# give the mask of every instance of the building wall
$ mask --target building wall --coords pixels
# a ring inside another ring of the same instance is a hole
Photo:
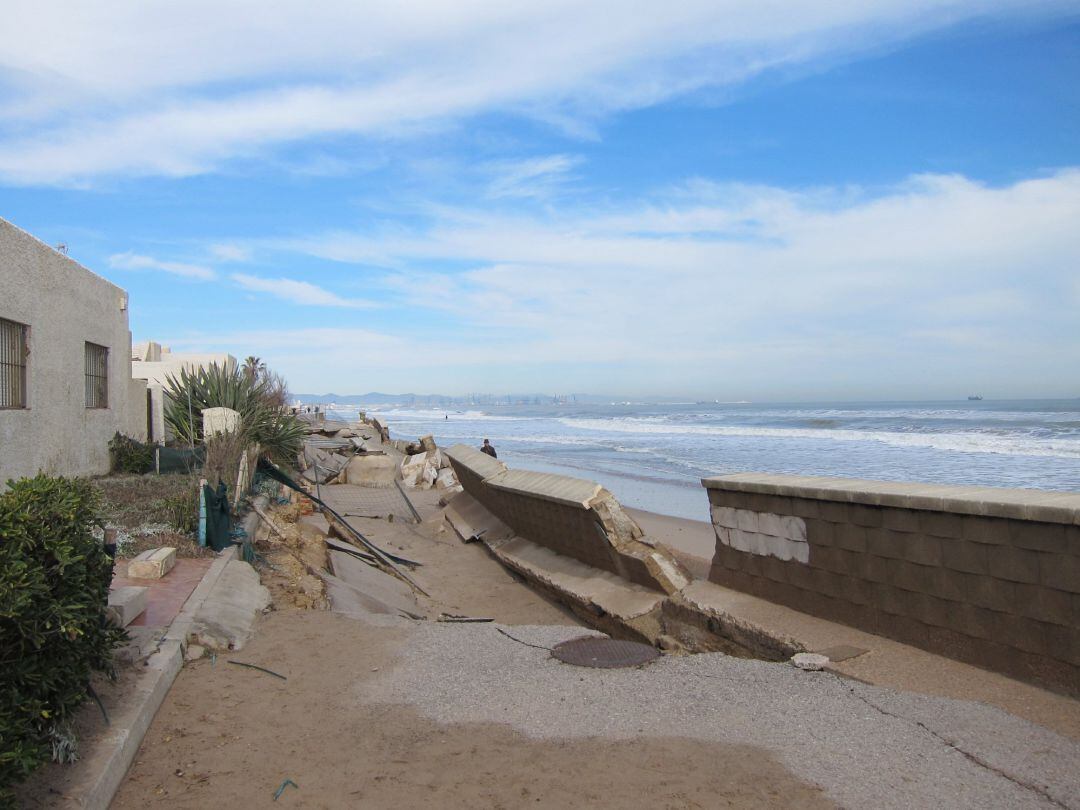
[[[165,424],[164,415],[165,400],[169,377],[178,378],[182,370],[209,366],[215,363],[234,371],[238,364],[235,357],[226,353],[173,353],[153,342],[144,342],[134,348],[131,369],[132,377],[146,381],[152,403],[152,437],[155,442],[162,443],[173,437]],[[160,358],[155,360],[138,359],[146,356]]]
[[[117,431],[142,440],[146,434],[146,383],[132,380],[130,370],[131,349],[126,292],[6,221],[0,218],[0,317],[28,325],[27,409],[0,409],[0,483],[42,471],[60,475],[89,475],[109,472],[108,442]],[[87,341],[108,347],[108,409],[85,408],[85,345]]]
[[[1075,694],[1080,694],[1080,494],[941,486],[757,474],[743,474],[705,479],[717,541],[710,581],[954,658]]]

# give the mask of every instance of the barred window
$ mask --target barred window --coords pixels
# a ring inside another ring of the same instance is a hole
[[[108,408],[108,348],[87,342],[85,346],[85,383],[86,407],[100,409]]]
[[[28,327],[23,324],[0,318],[0,409],[18,409],[25,408],[27,404],[26,382],[27,368],[27,337]]]

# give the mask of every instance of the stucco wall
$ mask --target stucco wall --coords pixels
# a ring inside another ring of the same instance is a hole
[[[131,349],[126,292],[6,221],[0,218],[0,317],[29,325],[27,383],[27,409],[0,410],[0,482],[45,471],[51,474],[82,475],[106,473],[109,467],[107,443],[117,430],[143,440],[146,433],[146,383],[132,380],[130,372]],[[85,408],[85,345],[87,341],[108,347],[108,409]]]
[[[717,542],[709,579],[713,582],[958,659],[1075,694],[1080,694],[1080,494],[939,486],[748,473],[705,480]]]
[[[159,346],[152,342],[145,342],[141,344],[143,352],[147,352],[146,345],[152,346],[148,353],[160,355],[160,360],[149,361],[133,359],[131,363],[131,371],[133,378],[146,381],[152,399],[153,441],[162,444],[173,437],[164,420],[165,403],[169,377],[178,378],[184,369],[193,369],[217,364],[233,371],[237,366],[236,358],[226,353],[218,353],[206,354],[161,352]],[[137,356],[140,349],[135,349],[133,353]]]

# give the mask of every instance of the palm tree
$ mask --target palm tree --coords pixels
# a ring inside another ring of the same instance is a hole
[[[255,356],[248,356],[244,361],[242,370],[249,380],[253,382],[259,378],[266,370],[266,365],[261,359]]]

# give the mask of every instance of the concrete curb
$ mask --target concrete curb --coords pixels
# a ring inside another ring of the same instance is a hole
[[[157,650],[146,660],[145,671],[139,675],[134,688],[134,698],[122,713],[111,718],[110,732],[103,737],[95,754],[76,765],[86,772],[84,786],[69,790],[74,806],[97,810],[107,810],[136,755],[148,728],[181,669],[188,636],[196,614],[230,561],[238,558],[238,547],[232,546],[220,553],[186,601],[163,637]]]

